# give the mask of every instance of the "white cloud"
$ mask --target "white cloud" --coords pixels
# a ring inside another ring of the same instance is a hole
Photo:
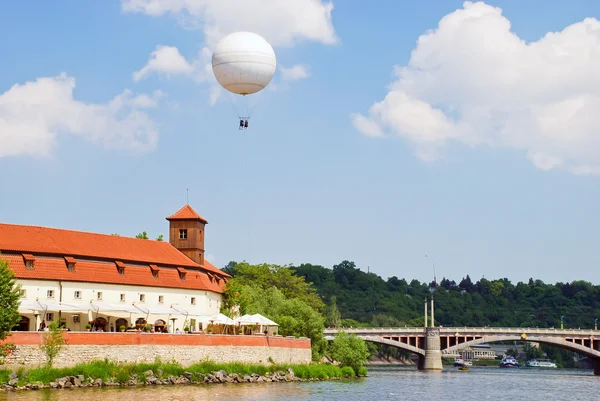
[[[173,75],[185,75],[193,73],[195,69],[180,53],[176,47],[159,45],[151,54],[147,64],[141,69],[133,73],[133,77],[134,81],[138,81],[144,78],[153,72],[159,72],[168,76]]]
[[[395,80],[390,86],[390,90],[383,100],[371,106],[367,115],[353,115],[354,126],[368,136],[400,136],[408,140],[422,159],[435,161],[446,143],[456,142],[472,147],[484,146],[514,149],[524,153],[535,166],[543,170],[562,169],[578,174],[600,174],[600,73],[600,22],[592,18],[587,18],[558,32],[550,32],[535,42],[527,43],[510,30],[510,23],[502,14],[502,10],[480,2],[464,2],[463,7],[443,17],[435,29],[420,36],[407,66],[395,67]]]
[[[186,28],[201,29],[205,36],[204,46],[200,51],[197,57],[190,61],[186,60],[175,47],[158,46],[163,49],[169,49],[169,54],[153,52],[147,65],[134,74],[134,80],[139,80],[150,72],[161,74],[172,75],[176,73],[189,75],[197,82],[210,82],[209,103],[213,106],[224,92],[214,79],[211,63],[212,51],[219,40],[226,35],[235,31],[248,30],[261,35],[275,47],[291,47],[301,41],[311,41],[329,45],[339,42],[332,23],[333,3],[320,0],[230,0],[226,1],[216,0],[120,0],[123,12],[143,13],[152,16],[175,15]],[[304,66],[295,66],[290,69],[280,69],[283,80],[295,80],[308,77],[308,72]],[[278,90],[276,82],[272,82],[269,89]],[[193,66],[193,71],[189,71],[189,66]]]
[[[39,78],[33,81],[15,85],[0,95],[0,157],[26,154],[38,156],[49,156],[56,144],[57,135],[68,134],[76,135],[108,148],[120,148],[141,151],[151,150],[155,147],[158,136],[156,125],[143,109],[156,107],[159,100],[164,94],[159,91],[150,96],[144,94],[135,96],[128,89],[116,96],[106,104],[88,104],[72,98],[76,80],[63,73],[59,76]]]
[[[279,67],[282,77],[283,81],[292,81],[304,79],[309,77],[310,75],[306,66],[302,65],[295,65],[295,66],[287,68],[283,66]]]
[[[359,114],[352,114],[353,122],[353,126],[364,134],[368,136],[376,137],[380,137],[384,136],[383,132],[380,126],[375,122]]]
[[[333,44],[338,42],[332,22],[333,3],[325,3],[320,0],[230,0],[226,1],[220,0],[121,0],[122,10],[126,12],[134,12],[143,13],[154,16],[160,16],[170,13],[182,18],[185,25],[201,28],[206,36],[207,46],[212,46],[222,37],[234,31],[247,30],[255,32],[263,36],[275,46],[291,46],[298,41],[307,40],[319,42],[326,44]]]

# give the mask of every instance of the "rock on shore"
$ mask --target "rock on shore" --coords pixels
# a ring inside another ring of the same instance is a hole
[[[67,389],[93,387],[126,386],[153,385],[211,384],[228,383],[262,383],[285,382],[314,381],[320,381],[324,379],[301,379],[295,376],[293,370],[290,368],[285,371],[268,372],[264,375],[252,374],[230,374],[223,370],[213,372],[205,374],[186,372],[178,376],[164,376],[161,370],[155,372],[149,370],[140,375],[135,374],[129,377],[128,380],[119,382],[114,379],[105,381],[99,378],[84,377],[83,375],[61,377],[48,384],[34,383],[27,383],[21,386],[17,385],[20,381],[17,373],[12,373],[9,377],[9,382],[1,385],[0,391],[37,390],[46,388],[59,389]]]

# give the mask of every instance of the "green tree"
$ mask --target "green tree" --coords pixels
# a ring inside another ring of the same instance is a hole
[[[345,332],[338,332],[330,347],[330,355],[332,359],[339,362],[342,367],[351,366],[357,376],[359,374],[360,368],[364,366],[364,364],[371,354],[367,345],[364,340],[354,335],[349,335]]]
[[[44,333],[43,338],[43,343],[40,347],[45,354],[47,361],[47,366],[52,367],[53,362],[56,357],[62,349],[65,343],[63,333],[56,322],[52,322],[49,326],[49,331]]]
[[[341,315],[337,307],[337,301],[336,296],[331,296],[329,304],[327,308],[327,323],[328,327],[332,327],[335,328],[340,327],[341,323]]]
[[[238,288],[241,293],[240,314],[253,314],[258,313],[278,323],[278,333],[284,336],[306,337],[311,339],[313,359],[318,360],[324,353],[326,346],[326,341],[323,334],[323,330],[325,325],[325,318],[317,311],[301,299],[297,298],[286,298],[282,291],[277,288],[273,287],[265,289],[257,287],[245,286]]]
[[[138,234],[137,234],[135,238],[142,239],[147,239],[145,240],[149,239],[149,238],[146,231],[143,232]]]
[[[405,325],[405,324],[393,316],[381,314],[377,314],[373,316],[371,322],[371,326],[376,327],[401,327]]]
[[[231,275],[232,276],[236,276],[237,273],[236,268],[236,267],[238,263],[234,261],[231,261],[221,269],[224,272]]]
[[[527,361],[528,360],[540,358],[543,358],[544,354],[544,353],[539,347],[533,346],[533,344],[529,342],[524,342],[522,349],[526,356]]]
[[[266,289],[273,287],[278,288],[284,295],[287,299],[298,298],[319,312],[323,310],[324,305],[322,300],[313,287],[305,281],[304,277],[296,275],[295,271],[285,266],[270,264],[250,265],[247,261],[234,264],[235,276],[228,282],[232,283],[231,288],[240,285],[244,286],[249,285]]]
[[[164,237],[163,234],[160,234],[156,239],[156,241],[162,242],[164,241]]]
[[[2,259],[0,254],[0,340],[4,340],[12,329],[16,326],[20,319],[20,315],[18,311],[20,303],[20,285],[16,285],[16,279],[6,260]]]
[[[503,294],[504,287],[504,283],[500,281],[494,281],[491,285],[489,292],[494,297],[498,297]]]

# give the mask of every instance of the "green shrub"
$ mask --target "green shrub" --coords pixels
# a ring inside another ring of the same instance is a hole
[[[160,369],[165,377],[182,375],[185,371],[193,373],[206,375],[216,371],[223,370],[230,374],[249,375],[255,373],[263,376],[268,372],[273,373],[279,371],[287,372],[290,367],[296,376],[302,379],[325,379],[354,377],[355,371],[350,367],[341,367],[330,364],[272,364],[268,365],[239,363],[240,362],[224,363],[219,363],[209,360],[203,360],[184,369],[178,362],[163,362],[158,359],[152,363],[141,363],[135,364],[114,362],[107,359],[80,364],[67,368],[54,368],[44,367],[27,370],[20,368],[17,372],[20,379],[19,386],[28,383],[40,383],[47,384],[61,377],[82,375],[87,378],[100,379],[104,381],[113,380],[122,384],[126,384],[135,373],[138,377],[138,381],[144,382],[146,371],[151,370],[156,374]],[[0,385],[9,381],[10,370],[2,369],[0,373]],[[366,370],[363,366],[359,374],[366,375]]]

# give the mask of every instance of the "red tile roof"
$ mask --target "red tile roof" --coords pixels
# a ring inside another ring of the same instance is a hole
[[[178,211],[165,219],[169,220],[198,220],[206,224],[209,222],[201,216],[188,204],[187,204]]]
[[[231,277],[206,261],[203,265],[197,264],[173,246],[167,242],[108,235],[35,226],[30,226],[7,224],[0,224],[0,253],[16,253],[25,254],[65,256],[90,259],[111,261],[113,265],[117,261],[128,263],[154,264],[163,266],[180,267],[187,267],[214,273],[224,277]],[[77,266],[78,270],[82,262],[78,261]],[[37,259],[34,265],[38,265]],[[149,275],[149,269],[145,268]],[[24,257],[20,255],[21,261]]]
[[[33,269],[26,269],[22,254],[0,254],[0,258],[8,261],[9,267],[15,272],[15,276],[20,279],[53,280],[129,285],[204,290],[222,293],[226,281],[222,279],[212,283],[206,273],[199,270],[188,269],[185,280],[181,279],[176,268],[169,267],[161,268],[158,279],[154,277],[149,266],[126,264],[125,275],[119,275],[115,263],[98,261],[77,260],[76,271],[68,271],[64,258],[51,256],[37,256]]]
[[[114,265],[117,261],[126,263],[151,264],[174,267],[185,267],[214,273],[223,277],[232,277],[226,273],[218,269],[206,260],[201,266],[189,258],[168,242],[150,240],[59,229],[53,228],[0,223],[0,253],[19,253],[20,260],[32,258],[32,254],[60,256],[64,265],[64,256],[109,261]],[[77,261],[78,270],[82,261]],[[34,265],[38,265],[37,259]],[[147,267],[146,269],[152,277]]]

